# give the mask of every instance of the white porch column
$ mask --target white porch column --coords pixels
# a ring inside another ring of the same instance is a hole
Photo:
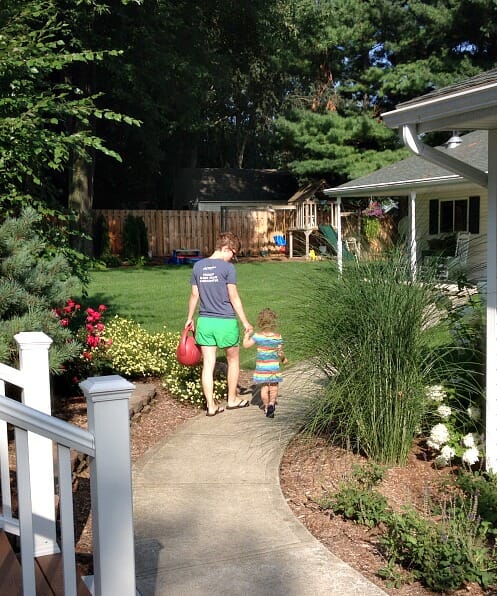
[[[486,323],[486,430],[485,434],[486,444],[486,467],[488,471],[497,472],[497,339],[496,318],[497,296],[497,130],[489,130],[488,135],[488,212],[487,235],[487,300]]]
[[[338,268],[340,275],[343,270],[343,261],[342,238],[341,215],[341,197],[337,197],[337,256]]]
[[[410,199],[408,207],[409,231],[410,256],[411,260],[411,271],[414,279],[416,278],[417,270],[417,250],[416,227],[416,192],[412,191],[410,194]]]
[[[32,509],[33,513],[34,553],[36,557],[60,552],[56,539],[54,474],[52,441],[30,432],[28,436],[28,443]],[[19,348],[20,370],[23,376],[24,386],[22,401],[25,405],[51,416],[51,403],[48,350],[53,341],[44,332],[22,332],[14,336]]]

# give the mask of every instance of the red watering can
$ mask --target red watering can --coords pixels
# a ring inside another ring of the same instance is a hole
[[[200,363],[202,356],[201,350],[195,340],[191,325],[184,328],[184,329],[176,351],[176,356],[179,363],[188,366],[195,366]]]

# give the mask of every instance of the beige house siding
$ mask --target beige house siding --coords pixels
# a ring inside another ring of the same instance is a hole
[[[417,193],[416,198],[416,238],[418,254],[418,259],[420,259],[424,250],[428,249],[428,241],[443,236],[439,234],[429,234],[429,205],[431,199],[467,199],[471,196],[480,196],[480,204],[479,234],[471,234],[468,255],[467,268],[470,279],[478,280],[486,278],[486,247],[487,213],[488,202],[486,189],[475,186],[464,190],[458,189],[439,189],[424,193]]]

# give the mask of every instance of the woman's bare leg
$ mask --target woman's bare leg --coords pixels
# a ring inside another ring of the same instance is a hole
[[[214,370],[216,362],[216,356],[217,350],[216,346],[201,346],[203,361],[201,380],[204,394],[207,404],[207,410],[208,414],[213,414],[217,408],[214,398]]]
[[[228,394],[228,406],[236,406],[239,402],[237,395],[237,391],[239,376],[239,346],[233,346],[225,349],[228,368],[227,374]]]

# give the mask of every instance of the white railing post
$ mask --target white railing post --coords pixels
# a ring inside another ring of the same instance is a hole
[[[34,548],[34,553],[36,557],[60,552],[56,538],[54,472],[52,440],[34,434],[30,432],[28,437],[32,510],[33,514]],[[44,332],[22,332],[13,336],[19,347],[20,370],[24,385],[22,401],[26,405],[51,416],[51,400],[48,353],[52,340]]]
[[[92,500],[94,583],[94,596],[114,594],[121,596],[136,596],[132,499],[129,408],[129,398],[135,386],[117,375],[93,377],[83,381],[80,385],[87,402],[89,432],[93,432],[95,444],[95,456],[90,463],[90,476]]]
[[[341,213],[341,197],[338,196],[336,201],[337,207],[337,257],[338,269],[340,276],[343,271],[343,257],[342,236]]]

